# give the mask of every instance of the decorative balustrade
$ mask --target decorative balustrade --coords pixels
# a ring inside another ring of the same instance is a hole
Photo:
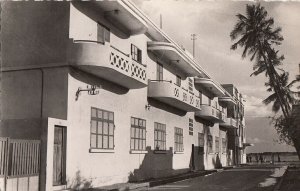
[[[148,88],[148,97],[151,97],[165,103],[178,108],[185,111],[196,111],[200,110],[200,98],[190,93],[181,87],[178,86],[170,81],[163,81],[151,80],[153,81],[149,81]]]
[[[120,85],[129,89],[133,89],[140,88],[147,86],[146,66],[133,60],[130,55],[125,53],[117,48],[108,44],[102,44],[97,42],[85,41],[82,40],[78,41],[70,42],[69,47],[68,62],[72,65],[92,74],[99,77]]]

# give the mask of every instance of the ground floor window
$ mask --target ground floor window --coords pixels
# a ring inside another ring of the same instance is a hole
[[[213,139],[212,135],[208,135],[207,137],[208,151],[210,153],[214,152],[213,151]]]
[[[154,125],[154,148],[157,150],[166,150],[166,125],[164,124],[159,123],[155,122]]]
[[[174,136],[175,144],[175,151],[180,152],[182,152],[184,150],[183,143],[183,130],[184,129],[175,127],[175,138]]]
[[[219,139],[219,137],[215,137],[215,152],[218,153],[219,153],[220,150],[219,149],[220,144]]]
[[[198,143],[199,147],[204,147],[204,133],[198,133]]]
[[[131,118],[131,136],[130,149],[133,150],[146,150],[146,120],[138,118],[132,117]]]
[[[91,108],[91,129],[90,142],[90,146],[91,148],[102,149],[114,149],[114,114],[113,112],[100,109],[96,108]]]
[[[226,150],[227,146],[227,142],[226,138],[222,138],[222,152],[225,153],[227,152],[227,148]]]

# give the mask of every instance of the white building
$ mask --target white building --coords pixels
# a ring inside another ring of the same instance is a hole
[[[2,64],[2,116],[0,136],[15,139],[41,140],[39,175],[39,190],[57,190],[75,187],[80,183],[95,187],[122,182],[143,180],[168,176],[194,170],[214,169],[223,166],[236,165],[245,162],[244,148],[245,134],[244,108],[241,95],[233,85],[219,85],[195,60],[136,7],[130,1],[84,2],[2,2],[1,30],[2,42],[1,46]],[[17,179],[27,174],[23,170],[15,174]],[[8,167],[8,176],[11,172],[13,167]],[[8,180],[8,185],[13,186],[14,182]]]

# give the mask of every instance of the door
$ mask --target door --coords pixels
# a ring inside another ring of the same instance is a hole
[[[197,145],[194,149],[194,156],[195,166],[195,170],[204,170],[204,134],[202,133],[198,133],[198,147]]]
[[[54,133],[54,140],[53,159],[53,184],[54,186],[61,185],[65,184],[65,159],[66,149],[65,144],[66,142],[65,137],[66,131],[65,133],[65,128],[60,126],[55,126]]]

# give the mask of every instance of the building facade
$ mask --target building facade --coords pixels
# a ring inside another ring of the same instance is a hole
[[[96,187],[116,183],[165,177],[190,171],[213,169],[224,166],[237,165],[245,162],[244,146],[245,140],[245,127],[243,97],[232,84],[219,84],[183,49],[159,28],[130,1],[119,1],[89,2],[8,2],[2,3],[1,23],[2,87],[2,114],[0,136],[18,139],[28,139],[41,140],[40,159],[40,174],[39,178],[40,190],[57,190],[71,188],[81,185]]]

